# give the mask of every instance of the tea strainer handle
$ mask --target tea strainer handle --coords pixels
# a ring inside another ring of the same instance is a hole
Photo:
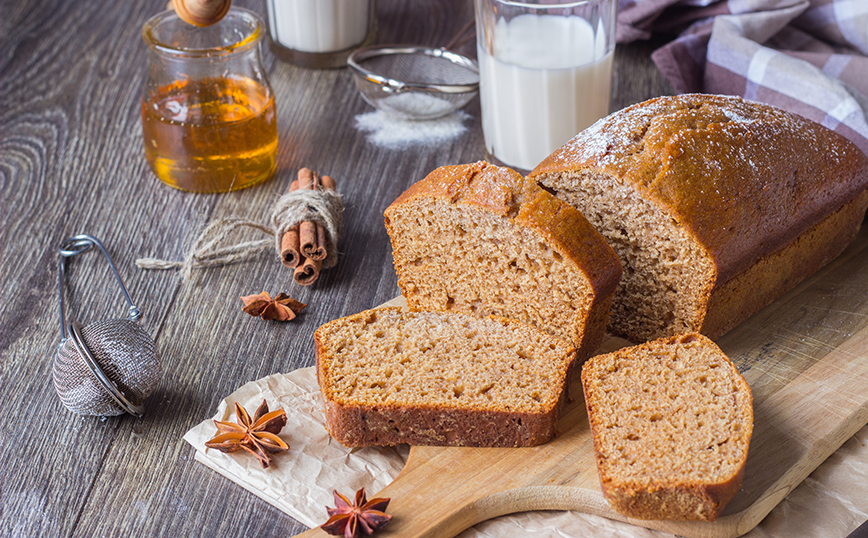
[[[124,297],[129,307],[128,312],[128,319],[134,321],[142,318],[142,311],[134,304],[124,283],[114,263],[104,245],[96,238],[88,234],[79,234],[63,241],[58,249],[60,256],[58,275],[59,310],[61,331],[61,347],[68,338],[64,309],[64,303],[63,284],[65,277],[66,263],[67,259],[76,255],[90,250],[93,246],[97,246],[106,259],[120,287]]]

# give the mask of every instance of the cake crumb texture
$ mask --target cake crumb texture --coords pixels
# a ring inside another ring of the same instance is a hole
[[[669,337],[594,357],[583,366],[582,380],[602,490],[611,507],[626,516],[642,519],[715,520],[740,487],[753,426],[752,396],[749,386],[723,352],[710,339],[694,333]]]
[[[396,307],[366,311],[327,323],[316,331],[317,376],[326,405],[327,426],[333,437],[346,446],[391,445],[400,443],[459,446],[527,446],[546,442],[554,435],[556,422],[563,403],[567,377],[575,356],[574,348],[565,341],[529,325],[513,320],[444,312],[403,312]]]
[[[494,315],[516,319],[536,326],[573,343],[584,359],[602,342],[612,297],[621,273],[621,263],[614,251],[579,211],[545,191],[513,170],[479,162],[471,164],[441,167],[413,185],[385,210],[385,223],[392,242],[394,263],[403,294],[412,310],[453,311],[483,316]]]

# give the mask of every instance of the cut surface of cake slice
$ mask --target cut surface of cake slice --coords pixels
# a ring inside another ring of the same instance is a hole
[[[713,341],[696,333],[665,338],[591,358],[583,367],[582,380],[602,490],[610,506],[619,513],[638,519],[715,520],[740,487],[753,426],[752,396],[749,386],[728,358]]]
[[[440,167],[413,185],[385,210],[385,223],[392,242],[394,263],[402,292],[411,309],[429,311],[454,311],[484,316],[493,315],[516,319],[536,326],[572,342],[582,361],[602,342],[612,298],[621,274],[621,263],[614,251],[580,212],[514,171],[482,162]]]
[[[565,341],[529,325],[510,319],[443,312],[404,312],[399,308],[380,308],[333,320],[315,331],[317,379],[324,399],[327,428],[335,439],[346,446],[390,445],[399,444],[453,446],[532,446],[550,441],[565,397],[567,375],[575,357],[574,348]]]

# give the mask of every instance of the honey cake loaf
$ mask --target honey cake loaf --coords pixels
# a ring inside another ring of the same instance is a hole
[[[602,490],[612,509],[626,516],[640,519],[715,520],[740,487],[753,426],[752,396],[749,386],[727,357],[712,341],[698,333],[665,338],[591,358],[582,369],[582,381]]]
[[[394,445],[405,442],[414,445],[516,447],[537,445],[551,440],[563,402],[568,371],[575,359],[575,350],[568,342],[517,320],[447,312],[411,312],[392,307],[370,310],[328,322],[315,331],[317,379],[324,399],[327,430],[344,446]]]
[[[677,333],[697,331],[716,339],[835,258],[856,235],[868,204],[868,161],[863,153],[844,137],[816,123],[774,107],[729,96],[683,95],[653,99],[627,108],[597,122],[541,162],[529,176],[584,213],[620,255],[624,272],[613,302],[609,330],[636,343]]]
[[[497,315],[529,323],[572,342],[582,361],[602,342],[612,297],[621,273],[620,261],[606,241],[579,212],[514,171],[482,162],[441,167],[410,187],[385,210],[385,224],[392,242],[394,263],[400,288],[410,308],[415,310],[464,312],[482,316]]]

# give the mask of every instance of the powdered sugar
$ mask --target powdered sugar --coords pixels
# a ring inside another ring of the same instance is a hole
[[[659,98],[625,108],[599,120],[579,134],[558,150],[553,157],[557,161],[595,162],[600,165],[616,162],[633,152],[635,148],[641,148],[649,131],[654,131],[656,123],[700,106],[697,95],[686,94],[681,96]],[[711,106],[733,124],[748,127],[759,122],[757,104],[729,96],[715,96],[703,96],[701,100],[709,100],[704,106]],[[710,137],[707,144],[713,146],[719,142],[707,132],[703,135]],[[774,110],[763,110],[762,115],[776,114]],[[672,132],[669,136],[678,137],[678,133]],[[763,143],[770,144],[774,142],[764,140]],[[692,137],[698,136],[691,129]],[[757,131],[753,136],[760,136]]]
[[[400,118],[383,111],[378,110],[356,116],[355,120],[356,126],[359,130],[367,133],[367,139],[376,145],[389,149],[401,149],[419,145],[429,146],[446,142],[455,138],[467,131],[464,121],[471,117],[462,111],[451,113],[436,119],[416,121]]]
[[[427,120],[441,117],[453,111],[456,107],[451,101],[422,93],[411,92],[392,95],[376,100],[376,107],[382,110],[407,119]]]
[[[737,111],[732,108],[723,106],[725,107],[721,107],[721,112],[731,121],[737,123],[752,123],[757,120],[753,118],[747,118],[737,113]]]

